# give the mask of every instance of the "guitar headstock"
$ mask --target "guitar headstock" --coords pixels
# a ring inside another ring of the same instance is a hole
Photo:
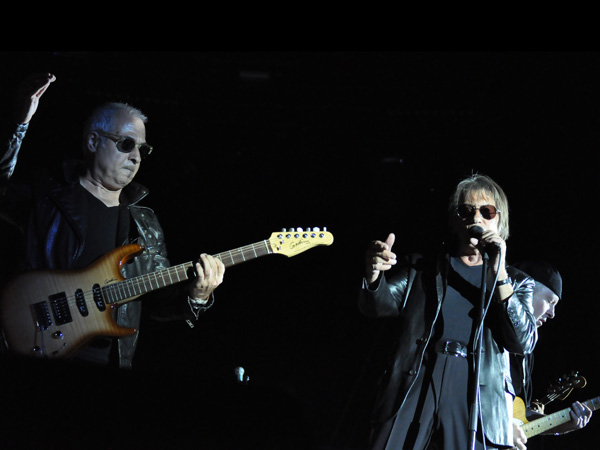
[[[324,228],[323,230],[316,228],[310,228],[305,230],[302,228],[293,228],[289,229],[284,229],[279,232],[274,232],[269,239],[273,253],[280,253],[289,257],[294,256],[307,250],[319,246],[330,246],[333,242],[333,235]]]
[[[547,390],[547,397],[552,400],[556,399],[565,400],[574,388],[583,388],[587,384],[587,380],[583,377],[579,375],[577,371],[573,371],[570,375],[563,375],[563,377],[558,379],[556,383],[550,386]]]

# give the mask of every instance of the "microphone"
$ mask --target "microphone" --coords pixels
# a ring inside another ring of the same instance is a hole
[[[470,228],[469,227],[468,232],[469,236],[476,239],[481,240],[482,234],[484,233],[484,229],[482,227],[478,226],[474,226]]]
[[[481,240],[484,230],[481,226],[474,226],[468,229],[468,233],[471,238],[474,238],[481,242]],[[491,248],[495,248],[496,252],[500,252],[501,248],[499,243],[493,242],[483,247],[483,249],[489,256],[490,254]]]

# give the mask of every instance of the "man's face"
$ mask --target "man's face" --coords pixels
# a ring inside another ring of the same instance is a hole
[[[96,178],[101,180],[104,187],[111,190],[118,190],[123,188],[131,182],[139,169],[141,160],[141,156],[138,148],[134,148],[131,152],[127,153],[122,152],[117,148],[117,144],[110,138],[104,138],[97,147],[95,154],[93,169]],[[134,139],[136,143],[141,143],[145,142],[145,126],[141,119],[120,112],[116,117],[111,130],[104,130],[107,132],[119,136],[126,136]]]
[[[551,290],[544,285],[536,281],[536,286],[533,297],[533,310],[537,327],[541,327],[547,320],[554,318],[555,314],[555,308],[560,298]]]
[[[468,234],[468,230],[474,226],[481,226],[485,231],[490,230],[498,233],[499,219],[499,212],[492,218],[487,218],[482,215],[480,208],[487,205],[495,206],[495,202],[492,195],[485,192],[468,192],[458,205],[465,204],[473,207],[473,212],[470,216],[464,217],[460,217],[456,216],[454,221],[455,231],[461,242],[469,242]],[[468,245],[474,248],[474,244],[470,243]]]

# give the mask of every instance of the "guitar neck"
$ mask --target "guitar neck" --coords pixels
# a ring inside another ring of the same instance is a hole
[[[191,261],[151,273],[124,280],[116,283],[110,284],[102,288],[106,303],[113,304],[123,303],[129,300],[152,291],[188,280],[190,271],[193,271],[195,263]],[[259,242],[241,247],[214,255],[213,256],[221,260],[226,268],[238,264],[263,256],[273,253],[269,240],[264,240]]]
[[[571,419],[570,408],[567,408],[548,415],[524,424],[522,428],[528,438],[538,435],[570,421]],[[586,401],[582,403],[594,411],[600,408],[600,396]]]

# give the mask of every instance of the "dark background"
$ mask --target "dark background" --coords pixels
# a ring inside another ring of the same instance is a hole
[[[535,392],[541,397],[549,383],[574,370],[587,379],[587,387],[575,390],[566,401],[549,404],[547,412],[565,408],[574,400],[586,400],[600,395],[596,329],[599,310],[594,286],[598,275],[597,194],[600,53],[594,52],[75,52],[1,52],[0,56],[0,92],[4,110],[9,108],[14,86],[30,72],[53,72],[58,78],[45,95],[23,146],[22,163],[46,163],[63,156],[78,156],[82,121],[93,105],[106,100],[127,101],[148,114],[147,140],[156,150],[142,166],[137,180],[151,189],[145,203],[155,209],[163,225],[173,264],[195,259],[200,252],[216,253],[262,240],[284,227],[326,227],[336,238],[332,246],[315,248],[289,259],[278,254],[229,268],[212,308],[193,329],[182,323],[144,324],[134,371],[127,374],[99,371],[78,371],[72,388],[67,387],[74,376],[56,365],[42,366],[31,401],[20,392],[31,393],[29,366],[7,364],[5,385],[20,406],[11,414],[17,431],[34,417],[30,435],[65,433],[61,445],[83,438],[87,448],[204,448],[237,448],[236,440],[251,448],[315,448],[331,450],[362,450],[365,446],[373,388],[386,343],[383,325],[360,316],[355,303],[362,276],[363,253],[369,241],[396,232],[396,252],[429,248],[438,242],[446,223],[446,201],[457,181],[474,172],[490,175],[506,190],[510,203],[511,227],[508,258],[512,261],[540,256],[559,266],[565,286],[557,317],[542,328],[536,353]],[[532,438],[529,449],[596,448],[600,428],[595,415],[586,429],[565,436]],[[246,386],[235,383],[234,367],[243,366],[251,378]],[[85,418],[85,425],[63,425],[70,417]],[[62,386],[60,396],[49,386],[55,382]],[[134,432],[116,433],[123,423]]]

